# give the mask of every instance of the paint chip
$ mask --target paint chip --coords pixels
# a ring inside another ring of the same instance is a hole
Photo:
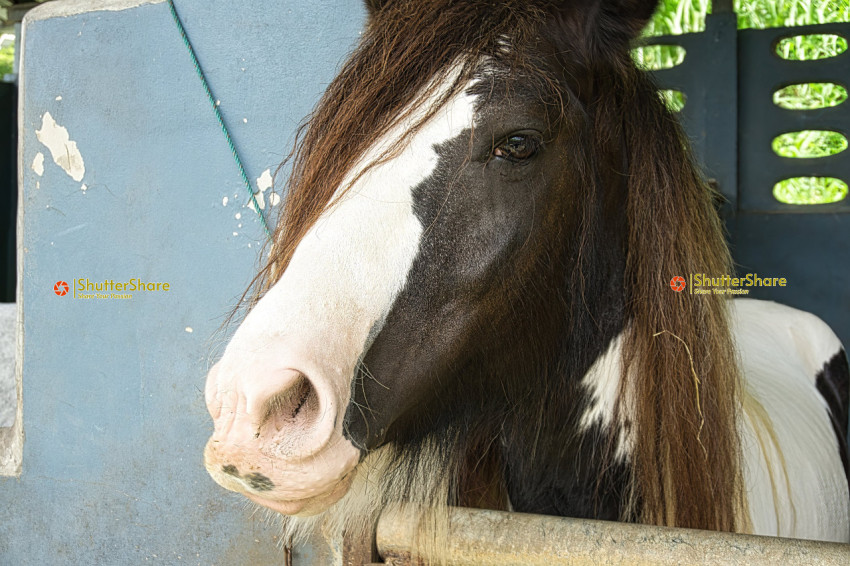
[[[193,333],[193,328],[191,327],[186,327],[185,330],[185,332],[189,333]]]
[[[241,220],[241,212],[239,212],[235,214],[235,219],[239,220],[240,218]]]
[[[273,178],[270,169],[266,169],[257,180],[257,185],[260,191],[263,192],[267,190],[273,186]]]
[[[77,182],[81,181],[85,173],[85,167],[83,159],[76,142],[71,140],[67,129],[58,125],[48,111],[43,115],[41,129],[35,132],[38,140],[50,150],[54,162],[58,165]]]
[[[264,194],[261,192],[256,192],[258,193],[254,193],[254,195],[258,204],[260,209],[263,210],[265,207],[265,201]]]
[[[222,200],[222,205],[226,207],[227,205],[229,200],[227,196],[224,196]]]
[[[232,235],[234,236],[238,236],[238,232],[233,232]]]
[[[81,190],[84,192],[86,192],[88,188],[87,184],[82,184],[81,186]]]
[[[279,195],[275,193],[271,193],[269,199],[270,205],[273,207],[278,205],[280,201],[280,197]]]
[[[44,172],[44,155],[40,152],[38,152],[35,157],[32,164],[32,169],[38,176],[42,176]]]
[[[63,97],[62,96],[58,96],[54,99],[57,101],[62,101]]]
[[[243,123],[246,123],[246,125],[248,121],[247,118],[243,118]]]

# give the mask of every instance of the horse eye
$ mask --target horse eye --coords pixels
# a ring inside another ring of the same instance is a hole
[[[540,142],[536,137],[526,134],[516,134],[511,136],[493,149],[493,156],[505,159],[512,162],[521,162],[529,160],[537,154],[540,146]]]

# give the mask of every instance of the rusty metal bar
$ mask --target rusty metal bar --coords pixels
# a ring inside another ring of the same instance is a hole
[[[450,507],[448,514],[450,536],[434,545],[430,556],[410,542],[417,540],[417,531],[425,516],[423,509],[412,505],[385,511],[377,526],[377,548],[388,564],[399,566],[410,564],[444,564],[448,566],[504,566],[513,564],[529,566],[582,565],[655,565],[660,564],[751,565],[802,564],[847,566],[850,562],[850,545],[843,544],[618,523]]]

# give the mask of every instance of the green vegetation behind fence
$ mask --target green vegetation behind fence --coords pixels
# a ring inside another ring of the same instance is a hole
[[[735,5],[739,29],[758,29],[850,21],[850,0],[736,0]],[[648,36],[669,35],[704,31],[706,13],[710,12],[711,4],[708,0],[662,0],[661,6],[644,32]],[[780,201],[795,204],[818,204],[838,201],[846,197],[848,190],[846,183],[838,179],[809,177],[780,182],[774,189],[774,195]],[[847,138],[835,132],[802,131],[783,135],[774,140],[773,149],[778,155],[789,157],[817,157],[831,155],[847,149]],[[830,83],[813,83],[786,87],[774,95],[774,103],[785,108],[802,109],[835,106],[847,100],[847,92],[844,87]],[[838,36],[800,36],[782,42],[778,48],[780,55],[787,59],[808,60],[836,55],[847,49],[847,41]],[[639,64],[649,69],[669,68],[681,62],[686,55],[681,49],[665,46],[653,46],[636,50],[635,57]],[[666,91],[661,94],[673,110],[680,110],[687,102],[680,92]]]

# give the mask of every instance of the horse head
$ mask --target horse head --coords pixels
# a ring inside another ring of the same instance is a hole
[[[658,523],[732,529],[738,477],[734,432],[735,360],[720,299],[694,300],[670,292],[670,277],[696,272],[728,272],[728,257],[710,192],[691,163],[684,136],[649,81],[631,62],[628,45],[654,11],[656,0],[484,1],[369,1],[370,19],[363,39],[319,103],[301,137],[268,264],[258,278],[256,301],[207,379],[206,400],[216,429],[205,450],[205,465],[216,482],[282,514],[308,516],[348,503],[370,488],[370,510],[396,499],[469,504],[613,519],[635,517]],[[678,474],[690,481],[671,485]]]

